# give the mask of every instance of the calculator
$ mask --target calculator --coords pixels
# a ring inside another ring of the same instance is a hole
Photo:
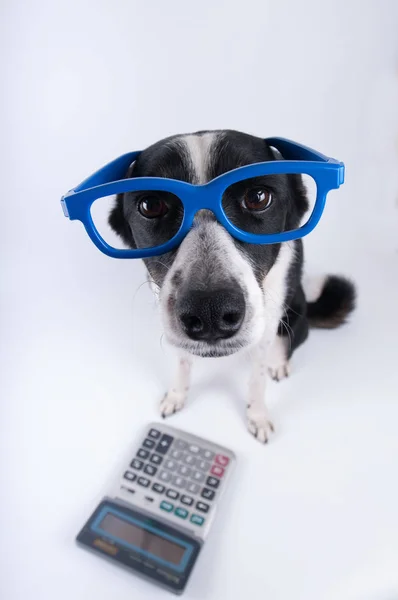
[[[76,538],[77,543],[179,595],[183,592],[209,532],[221,498],[226,488],[236,460],[235,454],[231,450],[181,430],[161,424],[153,423],[147,427],[111,484],[108,492],[94,511]]]

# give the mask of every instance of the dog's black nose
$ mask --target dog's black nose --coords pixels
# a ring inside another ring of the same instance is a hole
[[[177,304],[177,313],[185,333],[193,340],[203,340],[211,342],[232,337],[239,330],[245,315],[245,301],[243,293],[238,289],[222,288],[209,291],[191,290],[183,295]]]

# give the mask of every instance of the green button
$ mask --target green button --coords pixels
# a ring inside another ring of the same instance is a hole
[[[201,526],[204,522],[204,518],[198,515],[194,514],[193,514],[190,519],[190,521],[194,524]]]
[[[175,514],[180,517],[184,519],[187,518],[188,514],[188,511],[185,509],[180,507],[175,510]]]
[[[166,501],[162,501],[160,505],[160,508],[165,511],[170,512],[173,510],[174,506],[172,503]]]

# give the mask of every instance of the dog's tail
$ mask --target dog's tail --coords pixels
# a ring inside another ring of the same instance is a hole
[[[311,327],[331,329],[336,328],[345,323],[349,314],[356,308],[356,290],[354,284],[344,277],[332,275],[328,275],[320,280],[310,281],[305,286],[305,293],[307,301],[307,317]]]

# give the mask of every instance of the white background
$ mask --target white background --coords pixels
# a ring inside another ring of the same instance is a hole
[[[158,417],[157,406],[170,380],[174,359],[166,346],[160,344],[161,328],[153,301],[141,263],[107,258],[92,245],[80,224],[63,218],[59,197],[98,167],[124,152],[139,149],[168,134],[211,128],[237,128],[260,136],[281,135],[305,143],[346,162],[346,184],[330,194],[321,224],[306,240],[307,273],[337,272],[353,277],[359,289],[359,307],[349,325],[335,332],[312,332],[309,341],[294,356],[292,377],[286,382],[270,385],[267,396],[277,430],[270,444],[261,447],[245,430],[244,415],[247,367],[239,357],[201,363],[195,371],[189,405],[169,423],[230,446],[239,456],[236,476],[185,594],[189,599],[240,599],[246,595],[274,600],[391,599],[398,595],[398,369],[397,365],[398,243],[398,3],[394,1],[201,1],[69,0],[7,1],[1,3],[2,85],[1,235],[1,397],[0,596],[6,600],[164,598],[167,593],[75,547],[74,538],[130,443],[146,423]]]

